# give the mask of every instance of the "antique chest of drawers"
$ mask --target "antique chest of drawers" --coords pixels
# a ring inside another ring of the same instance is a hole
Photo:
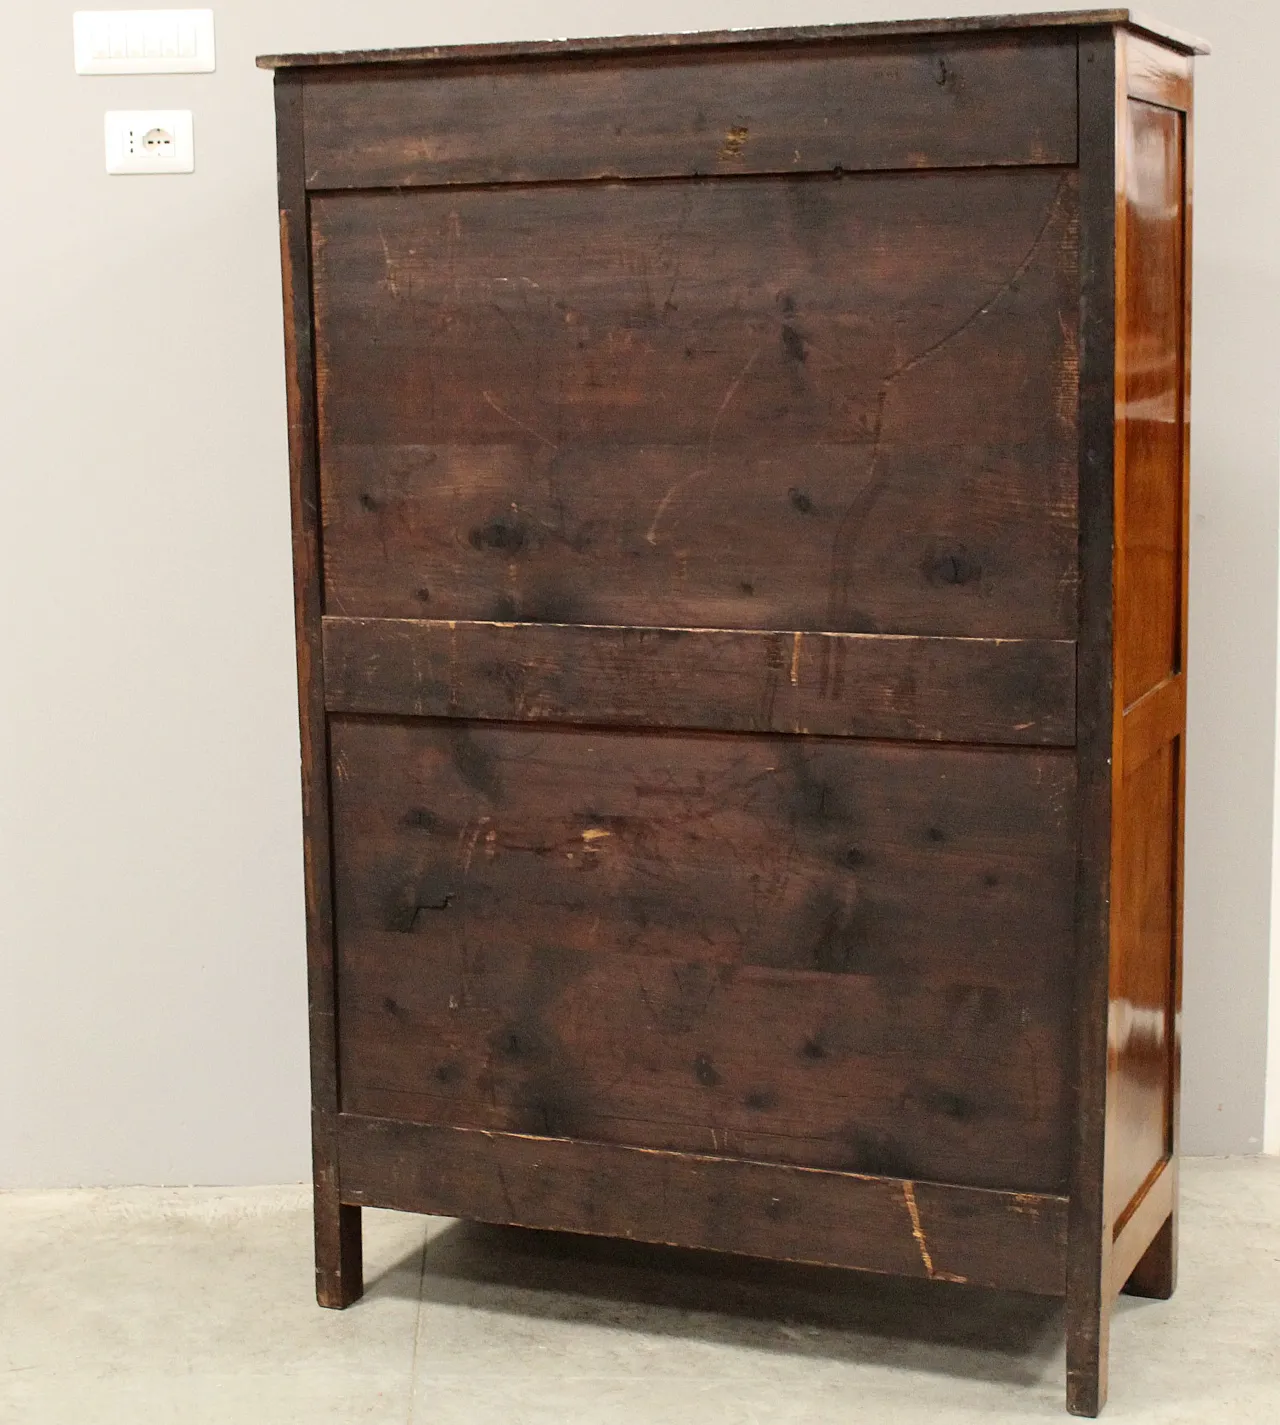
[[[1167,1296],[1174,1281],[1185,697],[1192,42],[1110,10],[1028,17],[273,58],[277,104],[304,787],[319,1300],[343,1307],[361,1294],[361,1204],[1065,1295],[1070,1409],[1095,1414],[1104,1400],[1108,1312],[1118,1289]]]

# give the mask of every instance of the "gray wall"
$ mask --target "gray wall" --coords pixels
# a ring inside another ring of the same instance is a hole
[[[4,685],[0,706],[0,1185],[260,1182],[299,1179],[307,1173],[305,1016],[284,415],[270,80],[251,63],[257,51],[898,17],[922,11],[908,4],[860,0],[687,0],[683,3],[426,6],[401,0],[230,0],[217,6],[219,71],[211,76],[100,79],[72,74],[69,5],[8,0],[0,89],[4,145],[0,257],[3,342],[0,560]],[[1209,33],[1218,52],[1201,66],[1197,239],[1193,658],[1188,875],[1185,1142],[1191,1152],[1256,1150],[1262,1130],[1274,769],[1280,264],[1275,92],[1269,63],[1280,37],[1280,7],[1240,0],[1158,0],[1167,20]],[[102,169],[101,113],[108,107],[193,107],[199,171],[191,178],[109,179]]]

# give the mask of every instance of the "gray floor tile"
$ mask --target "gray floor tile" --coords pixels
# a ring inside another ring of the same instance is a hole
[[[308,1194],[299,1189],[90,1191],[0,1195],[0,1421],[28,1425],[242,1425],[321,1425],[342,1421],[395,1425],[837,1425],[841,1422],[948,1425],[1062,1419],[1061,1309],[1054,1303],[936,1283],[899,1282],[694,1253],[372,1212],[365,1213],[367,1297],[346,1313],[324,1312],[313,1304]],[[1192,1160],[1184,1165],[1181,1285],[1168,1304],[1121,1299],[1113,1326],[1111,1419],[1163,1425],[1273,1425],[1280,1420],[1280,1160]]]

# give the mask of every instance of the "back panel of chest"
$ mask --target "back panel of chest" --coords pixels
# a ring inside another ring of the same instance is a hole
[[[340,1107],[349,1114],[1024,1191],[1063,1192],[1067,1169],[1066,1023],[1074,888],[1073,640],[1076,632],[1078,215],[1068,44],[1028,42],[759,62],[620,67],[610,76],[638,105],[605,175],[560,143],[521,144],[514,107],[527,76],[457,76],[416,92],[451,124],[450,153],[429,158],[398,138],[385,82],[317,88],[306,110],[318,185],[416,175],[413,187],[318,190],[310,200],[319,471],[332,783]],[[736,84],[754,92],[753,124],[710,126]],[[1037,115],[1031,126],[990,121],[1009,101],[1002,73]],[[900,127],[859,126],[877,93],[894,95]],[[464,130],[468,95],[510,147]],[[355,127],[337,153],[336,111]]]
[[[359,1208],[367,1204],[1066,1295],[1068,1406],[1095,1414],[1105,1397],[1108,1316],[1117,1290],[1167,1297],[1175,1276],[1186,639],[1192,40],[1111,11],[275,59],[301,708],[319,1300],[345,1306],[361,1293]]]

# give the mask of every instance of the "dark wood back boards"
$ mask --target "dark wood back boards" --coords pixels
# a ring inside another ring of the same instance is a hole
[[[1105,10],[1073,16],[275,59],[285,271],[310,941],[319,1292],[333,1306],[360,1294],[359,1205],[380,1205],[1069,1295],[1071,1408],[1092,1413],[1102,1402],[1107,1311],[1116,1288],[1172,1289],[1183,773],[1191,43]]]

